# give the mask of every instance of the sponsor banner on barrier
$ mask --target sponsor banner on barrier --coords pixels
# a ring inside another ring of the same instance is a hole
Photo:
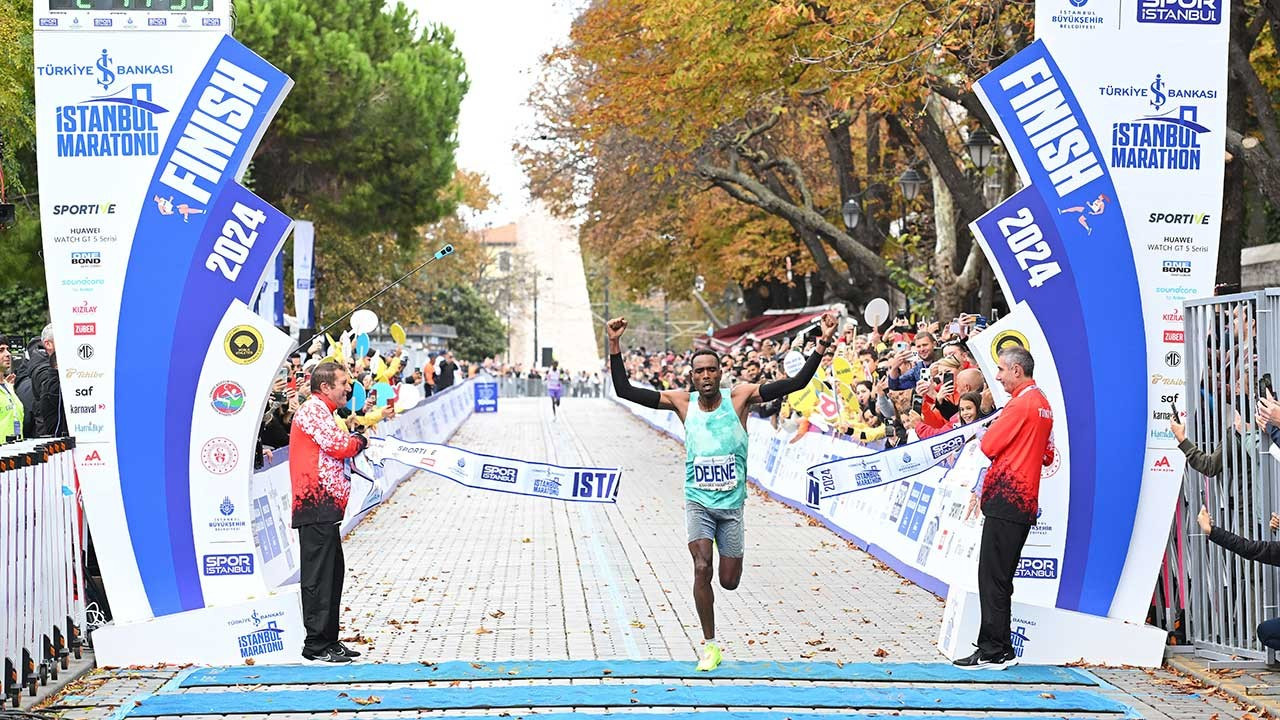
[[[382,465],[393,460],[408,466],[434,474],[471,488],[572,502],[615,503],[620,486],[621,470],[617,468],[564,467],[480,454],[442,444],[406,441],[391,437],[372,437],[362,458],[372,465]]]

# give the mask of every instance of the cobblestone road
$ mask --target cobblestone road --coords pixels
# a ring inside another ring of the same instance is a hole
[[[358,637],[369,662],[490,661],[504,659],[665,659],[694,661],[701,635],[691,596],[691,563],[686,546],[682,502],[683,448],[606,400],[567,399],[555,421],[547,401],[503,399],[500,413],[471,417],[451,442],[466,449],[565,465],[617,465],[625,470],[617,506],[580,505],[478,492],[423,473],[414,477],[349,537],[345,545],[348,571],[343,618],[345,636]],[[755,494],[748,499],[746,568],[740,589],[732,593],[716,588],[717,634],[733,660],[945,662],[934,646],[943,603],[795,511]],[[1230,701],[1194,691],[1165,671],[1099,670],[1096,674],[1115,688],[1107,690],[1151,718],[1241,717],[1244,710]],[[158,687],[173,671],[134,670],[96,673],[62,700],[66,717],[105,717],[134,693]]]

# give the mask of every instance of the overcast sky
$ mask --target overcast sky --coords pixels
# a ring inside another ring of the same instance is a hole
[[[570,23],[584,0],[483,0],[477,3],[455,0],[405,0],[425,22],[438,22],[455,30],[457,46],[464,55],[471,85],[460,109],[458,167],[487,175],[491,189],[499,196],[499,207],[478,219],[477,225],[499,225],[516,220],[528,203],[525,176],[511,148],[522,129],[530,126],[531,114],[524,103],[538,75],[540,57],[567,39]]]

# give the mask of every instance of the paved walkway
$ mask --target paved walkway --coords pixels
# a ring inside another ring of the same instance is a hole
[[[472,450],[569,465],[619,465],[625,470],[617,507],[560,503],[473,491],[432,476],[417,475],[349,537],[345,545],[348,569],[343,618],[345,636],[359,641],[366,660],[374,663],[435,662],[457,659],[479,662],[518,658],[546,660],[643,659],[694,661],[701,635],[690,592],[691,566],[685,540],[681,488],[684,448],[647,427],[607,400],[575,399],[564,401],[559,419],[553,421],[547,401],[503,399],[500,413],[470,418],[451,442]],[[941,621],[942,602],[787,507],[754,494],[748,501],[746,566],[741,586],[735,593],[716,588],[718,633],[729,659],[794,662],[944,662],[933,644]],[[1189,691],[1166,671],[1100,670],[1095,674],[1111,686],[1105,691],[1151,718],[1240,717],[1244,709],[1220,697]],[[102,717],[173,676],[170,669],[97,672],[60,701],[68,718]]]

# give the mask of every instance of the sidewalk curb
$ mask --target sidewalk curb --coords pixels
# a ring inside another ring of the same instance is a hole
[[[82,678],[96,668],[96,661],[91,649],[85,648],[80,659],[70,658],[68,669],[60,671],[57,680],[50,679],[49,684],[38,687],[37,694],[34,698],[24,693],[20,697],[18,710],[29,711],[40,708],[45,705],[51,700],[60,697],[65,689]]]
[[[1175,672],[1189,676],[1221,692],[1250,709],[1257,708],[1275,717],[1280,717],[1280,695],[1251,695],[1247,693],[1248,685],[1240,680],[1246,678],[1257,681],[1258,679],[1248,674],[1231,678],[1223,678],[1211,672],[1199,662],[1187,656],[1173,655],[1165,658],[1165,666]]]

